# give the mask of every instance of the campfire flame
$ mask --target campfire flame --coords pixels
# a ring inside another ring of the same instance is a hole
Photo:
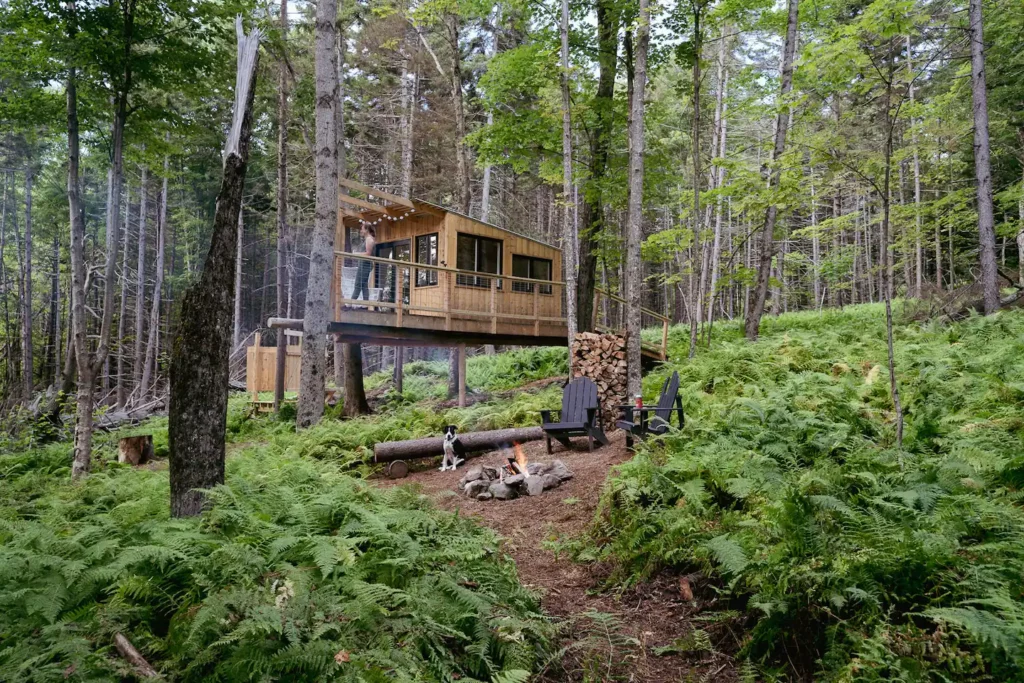
[[[530,476],[527,468],[528,460],[524,450],[519,443],[514,443],[513,446],[515,457],[515,463],[520,472],[526,477]]]

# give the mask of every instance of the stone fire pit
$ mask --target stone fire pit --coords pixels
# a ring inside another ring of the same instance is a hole
[[[573,478],[574,474],[567,468],[561,460],[555,460],[551,463],[531,463],[527,465],[527,474],[506,474],[502,477],[498,467],[479,465],[470,467],[458,485],[460,490],[467,496],[479,500],[510,500],[522,495],[539,495],[545,491],[559,486],[563,482]]]

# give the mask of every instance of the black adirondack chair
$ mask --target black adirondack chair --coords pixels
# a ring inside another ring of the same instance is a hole
[[[677,416],[678,428],[682,428],[684,424],[684,415],[681,397],[678,393],[680,381],[677,372],[673,372],[663,385],[657,406],[652,407],[646,406],[639,408],[629,405],[620,406],[622,413],[622,418],[615,424],[621,429],[626,430],[626,446],[632,446],[634,438],[641,438],[649,434],[661,435],[667,432],[671,426],[671,418],[674,412]]]
[[[589,378],[575,378],[563,390],[562,410],[541,410],[542,426],[545,433],[548,453],[552,453],[552,437],[569,449],[571,446],[570,437],[587,436],[589,449],[593,452],[595,440],[604,446],[610,442],[604,433],[597,387]],[[552,413],[558,413],[558,421],[552,420]]]

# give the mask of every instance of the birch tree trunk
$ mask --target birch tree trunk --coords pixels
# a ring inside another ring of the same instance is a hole
[[[34,390],[34,373],[32,323],[32,299],[33,295],[32,284],[32,169],[26,169],[25,176],[25,211],[23,285],[24,296],[22,304],[23,308],[22,318],[23,376],[23,389],[26,402],[30,401]]]
[[[973,115],[973,126],[975,173],[977,184],[977,202],[981,277],[983,288],[984,312],[987,316],[999,309],[999,293],[994,222],[993,193],[990,163],[990,148],[983,32],[983,17],[981,0],[969,0],[969,9]]]
[[[315,43],[316,102],[315,212],[306,295],[298,406],[297,427],[308,427],[318,423],[324,412],[324,392],[326,384],[326,336],[330,312],[329,301],[333,264],[334,240],[337,218],[338,192],[337,126],[336,115],[338,82],[337,75],[336,30],[337,0],[320,0],[316,6]]]
[[[155,278],[150,314],[148,337],[143,365],[143,372],[139,394],[140,401],[149,395],[154,376],[155,378],[159,343],[160,315],[163,285],[166,232],[166,220],[168,196],[169,158],[165,154],[163,165],[163,176],[158,209]],[[241,213],[239,209],[239,226],[241,223]],[[169,131],[165,139],[169,142]]]
[[[223,178],[217,199],[211,244],[200,279],[188,288],[184,296],[171,355],[169,424],[171,515],[177,517],[199,515],[205,503],[204,490],[223,483],[231,326],[238,215],[241,207],[248,158],[260,34],[255,29],[246,37],[239,17],[235,22],[238,42],[236,83],[232,123],[224,150]]]
[[[145,283],[146,227],[148,215],[147,199],[148,195],[148,168],[144,165],[141,170],[138,233],[135,313],[134,360],[134,377],[136,386],[141,386],[144,361],[144,325],[145,315],[144,310],[146,288]]]
[[[715,124],[717,147],[715,154],[722,159],[726,158],[727,142],[727,104],[726,100],[729,74],[726,62],[727,51],[726,49],[728,25],[721,32],[719,39],[719,48],[717,70],[718,91],[716,95]],[[720,264],[723,209],[723,198],[719,196],[716,203],[715,224],[710,269],[710,280],[708,290],[708,304],[706,317],[710,325],[714,318],[714,308]],[[724,165],[719,165],[716,170],[715,186],[719,191],[724,185],[726,173]]]
[[[577,332],[577,256],[578,250],[576,228],[573,218],[572,193],[573,183],[571,105],[569,85],[569,0],[562,0],[560,20],[560,51],[561,69],[560,78],[562,113],[562,153],[563,183],[561,200],[562,206],[562,231],[563,275],[565,283],[565,311],[568,333],[568,341],[570,348]],[[570,355],[570,377],[572,374],[571,360]]]
[[[644,135],[644,117],[648,48],[650,40],[650,16],[648,0],[640,0],[635,35],[634,74],[634,92],[630,109],[629,142],[629,193],[627,227],[625,288],[627,343],[627,389],[630,396],[639,395],[641,390],[641,305],[643,289],[641,253],[645,140]]]
[[[783,50],[781,90],[776,121],[775,137],[770,169],[763,169],[763,173],[768,177],[768,193],[773,192],[779,185],[781,170],[778,166],[779,161],[784,152],[787,131],[788,115],[783,106],[792,88],[793,66],[797,35],[799,0],[788,0],[788,9],[787,32]],[[748,340],[756,341],[759,334],[759,328],[767,294],[773,253],[773,238],[778,208],[773,199],[767,209],[761,237],[761,251],[753,302],[747,313],[745,323],[745,332]]]

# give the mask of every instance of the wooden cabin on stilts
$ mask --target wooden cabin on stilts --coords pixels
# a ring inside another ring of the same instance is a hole
[[[465,405],[465,368],[467,345],[564,346],[568,345],[561,249],[534,238],[480,221],[425,201],[393,195],[345,178],[341,183],[331,298],[334,319],[328,330],[345,342],[400,347],[458,347],[459,366],[459,405]],[[270,327],[302,329],[302,320],[271,318]],[[666,334],[661,345],[647,346],[643,352],[652,358],[665,359]],[[645,313],[658,319],[667,331],[668,319],[650,310]],[[373,234],[372,248],[368,254],[366,234]],[[619,298],[601,293],[611,301]]]

